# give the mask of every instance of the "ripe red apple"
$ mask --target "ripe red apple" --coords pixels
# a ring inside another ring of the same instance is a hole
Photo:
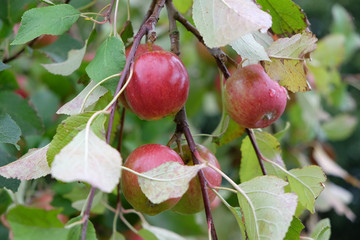
[[[177,204],[171,209],[174,211],[183,214],[193,214],[203,210],[204,208],[203,200],[200,183],[197,176],[190,181],[188,189]],[[220,186],[222,179],[221,175],[214,170],[209,167],[203,168],[204,175],[207,181],[213,186]],[[202,158],[218,168],[221,168],[217,159],[208,149],[201,145],[197,145],[196,147],[199,153]],[[183,153],[182,158],[185,165],[193,165],[191,153],[189,148],[187,145],[183,145],[182,148]],[[216,195],[210,188],[207,191],[210,203],[215,199]],[[174,150],[178,152],[178,148]]]
[[[133,170],[140,173],[145,172],[157,167],[166,162],[177,162],[183,165],[183,161],[177,153],[169,147],[158,144],[149,144],[138,147],[128,156],[124,166]],[[155,204],[150,201],[145,195],[142,191],[139,185],[138,180],[138,176],[133,173],[123,170],[122,175],[121,184],[123,193],[128,202],[133,206],[135,210],[145,213],[149,215],[155,215],[161,212],[171,208],[181,199],[179,198],[172,198],[165,201],[159,204]]]
[[[277,120],[281,116],[285,109],[287,101],[287,94],[285,88],[281,86],[267,75],[262,66],[258,64],[254,64],[238,69],[230,76],[225,85],[225,106],[231,118],[240,125],[247,128],[265,128]]]
[[[186,69],[179,57],[172,53],[165,51],[151,51],[138,56],[134,64],[133,75],[130,82],[125,90],[125,98],[130,108],[139,118],[147,120],[157,120],[169,115],[176,114],[186,102],[189,90],[189,77]]]
[[[163,49],[163,48],[157,45],[153,44],[140,44],[137,49],[134,57],[137,58],[137,56],[141,55],[147,52],[164,50]],[[119,99],[122,104],[126,109],[130,109],[131,111],[123,92],[123,94],[120,95]],[[127,59],[131,49],[131,45],[130,47],[126,48],[125,53]]]

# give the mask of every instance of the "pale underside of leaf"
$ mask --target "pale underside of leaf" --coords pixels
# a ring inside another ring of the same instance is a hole
[[[184,240],[186,239],[177,234],[166,229],[161,228],[154,226],[152,226],[148,224],[143,224],[144,229],[146,229],[152,233],[160,240]]]
[[[260,177],[257,177],[251,180],[241,184],[239,186],[244,192],[245,194],[238,193],[238,198],[241,210],[244,218],[246,233],[249,239],[263,239],[282,240],[284,237],[290,225],[297,206],[297,196],[293,193],[285,193],[284,188],[287,184],[286,182],[276,177],[270,176],[264,176]]]
[[[247,34],[255,32],[259,30],[264,32],[271,27],[272,22],[269,14],[259,9],[253,1],[249,0],[195,0],[193,6],[193,17],[195,24],[203,37],[205,42],[208,47],[220,47],[231,43],[243,36]]]
[[[76,135],[71,142],[62,149],[59,154],[56,155],[51,168],[51,173],[53,177],[61,181],[68,182],[79,181],[83,181],[88,183],[104,192],[111,192],[118,183],[120,177],[122,161],[121,157],[118,151],[99,138],[90,129],[88,137],[86,140],[86,128]],[[89,147],[85,147],[87,143]]]
[[[144,173],[142,174],[155,179],[148,179],[144,177],[139,176],[138,179],[139,184],[143,192],[152,203],[158,204],[168,199],[173,198],[181,197],[187,190],[190,182],[193,177],[195,177],[198,171],[206,165],[202,164],[191,166],[185,166],[180,164],[176,162],[166,162],[158,167]]]
[[[70,50],[68,53],[68,58],[66,61],[58,63],[46,64],[42,64],[43,67],[51,73],[59,75],[67,76],[71,74],[80,67],[81,63],[86,51],[87,43],[85,43],[84,47],[80,49]]]
[[[50,174],[50,168],[47,161],[46,156],[47,151],[50,145],[46,145],[45,147],[37,149],[30,149],[28,153],[23,156],[19,159],[0,168],[0,175],[7,178],[16,178],[21,180],[25,180],[36,179],[44,176]]]
[[[85,98],[90,91],[97,83],[94,81],[90,81],[90,83],[73,99],[61,107],[57,112],[57,114],[60,114],[73,115],[81,113],[81,107],[85,99]],[[108,90],[102,86],[98,86],[89,96],[84,105],[84,109],[89,106],[96,102],[99,98],[108,92]]]
[[[250,64],[255,64],[259,61],[263,60],[270,61],[270,59],[267,54],[264,47],[259,43],[256,41],[252,34],[246,34],[233,42],[230,44],[235,51],[240,55],[241,55],[242,59],[248,59],[250,62]]]

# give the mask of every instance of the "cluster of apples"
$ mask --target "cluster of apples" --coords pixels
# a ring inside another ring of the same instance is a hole
[[[132,77],[121,98],[122,104],[142,119],[149,120],[156,120],[167,116],[176,114],[186,102],[189,90],[189,77],[186,69],[179,57],[172,53],[166,51],[156,45],[141,44],[136,51]],[[256,64],[236,69],[225,84],[224,96],[226,110],[234,121],[246,128],[266,128],[281,116],[286,106],[287,98],[286,90],[268,76],[261,65]],[[127,171],[123,171],[121,184],[123,193],[128,202],[137,210],[150,215],[154,215],[169,209],[182,214],[192,214],[200,211],[204,208],[201,191],[200,184],[197,178],[193,178],[186,193],[180,198],[169,199],[159,204],[152,203],[145,195],[140,188],[137,175]],[[124,166],[140,173],[148,171],[170,161],[177,162],[183,165],[193,165],[190,149],[185,144],[181,149],[174,149],[158,144],[148,144],[137,148],[128,156]],[[221,186],[221,175],[207,166],[203,171],[206,179],[211,186]],[[205,146],[197,145],[197,149],[201,157],[206,161],[220,168],[218,160]],[[213,201],[216,195],[208,188],[209,201]],[[126,49],[126,57],[131,50]]]

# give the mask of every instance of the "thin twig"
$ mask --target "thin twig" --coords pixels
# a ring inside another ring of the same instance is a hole
[[[246,131],[249,137],[255,151],[261,168],[263,175],[267,175],[267,173],[263,163],[263,158],[264,158],[262,154],[259,149],[258,145],[257,145],[255,137],[253,131],[250,129],[246,128]]]
[[[175,131],[180,131],[184,134],[191,152],[192,154],[193,163],[195,164],[199,164],[200,163],[198,158],[199,154],[196,148],[196,145],[190,131],[189,124],[188,126],[187,119],[185,110],[184,106],[176,115],[174,121],[175,121],[177,125],[177,130]],[[206,181],[204,174],[202,170],[198,171],[198,176],[201,188],[204,204],[205,212],[209,229],[211,235],[211,239],[214,240],[218,240],[211,212],[211,208],[207,190]]]
[[[88,201],[87,207],[83,216],[83,225],[81,237],[81,240],[85,240],[86,239],[86,235],[88,223],[90,213],[93,200],[95,195],[95,191],[96,189],[95,187],[91,187],[90,194]]]

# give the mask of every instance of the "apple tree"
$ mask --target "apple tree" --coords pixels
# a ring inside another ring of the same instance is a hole
[[[334,8],[334,28],[332,33],[320,40],[311,32],[310,24],[303,10],[291,0],[237,0],[115,0],[107,1],[85,0],[14,0],[0,2],[0,57],[0,191],[0,239],[157,239],[161,240],[188,239],[315,239],[330,239],[330,220],[317,218],[317,212],[333,208],[353,221],[354,215],[340,196],[345,190],[333,190],[339,187],[326,178],[326,174],[337,176],[359,188],[360,182],[332,160],[330,141],[339,141],[349,138],[357,128],[356,102],[347,89],[353,82],[343,80],[339,69],[359,47],[355,40],[360,38],[352,28],[346,32],[336,25],[345,22],[352,27],[347,11],[338,6]]]

